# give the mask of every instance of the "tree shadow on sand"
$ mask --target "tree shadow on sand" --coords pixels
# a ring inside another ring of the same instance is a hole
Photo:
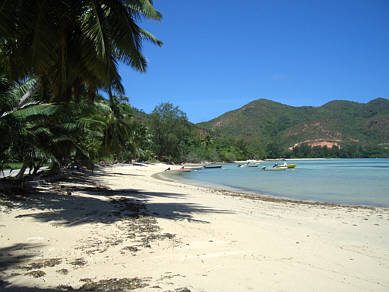
[[[144,192],[134,189],[124,189],[112,190],[106,187],[92,185],[88,186],[67,186],[63,190],[51,191],[39,190],[14,204],[14,208],[25,209],[27,213],[18,215],[17,218],[30,217],[42,222],[49,222],[60,225],[71,226],[90,223],[98,223],[111,224],[127,216],[132,217],[142,216],[146,215],[158,218],[164,218],[174,220],[186,220],[196,222],[203,222],[193,217],[197,214],[206,213],[228,213],[228,211],[211,208],[192,203],[154,203],[148,201],[154,197],[179,198],[184,195],[178,193]],[[29,210],[35,209],[33,213]]]
[[[26,287],[14,286],[16,287],[9,287],[10,283],[6,280],[11,276],[6,277],[4,273],[7,269],[11,269],[17,267],[22,266],[31,260],[35,255],[35,250],[40,248],[43,245],[35,244],[31,244],[19,243],[11,246],[0,248],[0,291],[19,291],[23,292],[34,291],[59,291],[61,290],[45,289]]]
[[[28,261],[35,256],[35,250],[43,246],[39,244],[31,244],[19,243],[14,245],[6,247],[0,248],[0,273],[12,267],[19,266]]]
[[[148,248],[151,241],[167,238],[172,239],[175,235],[161,232],[155,218],[165,218],[171,220],[185,220],[198,223],[209,223],[195,217],[200,214],[228,213],[228,211],[202,206],[198,204],[181,202],[178,200],[174,202],[153,202],[152,198],[183,198],[184,195],[179,193],[145,192],[135,189],[118,189],[114,190],[96,183],[95,175],[84,176],[77,175],[69,177],[64,180],[48,183],[42,187],[38,186],[33,189],[26,195],[14,197],[7,202],[3,199],[0,203],[8,210],[17,209],[19,214],[15,219],[28,217],[41,222],[49,222],[53,225],[72,226],[93,223],[111,224],[123,220],[124,224],[119,224],[118,230],[119,238],[105,239],[104,244],[95,246],[93,240],[87,243],[82,243],[81,247],[85,248],[85,253],[92,252],[100,252],[99,247],[106,248],[115,245],[117,240],[130,240],[139,248]],[[30,262],[39,246],[32,244],[19,244],[0,249],[0,291],[20,291],[25,292],[36,291],[40,292],[53,291],[64,291],[64,287],[59,287],[47,289],[38,287],[12,286],[15,284],[11,280],[12,274],[6,273],[7,270],[13,270]],[[83,291],[81,290],[72,290],[68,291]]]

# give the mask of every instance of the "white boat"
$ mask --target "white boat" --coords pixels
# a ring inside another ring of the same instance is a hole
[[[239,167],[257,167],[259,166],[259,162],[253,161],[248,161],[244,164],[241,164],[237,166]]]

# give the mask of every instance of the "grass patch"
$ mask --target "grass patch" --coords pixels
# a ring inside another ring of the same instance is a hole
[[[21,162],[14,162],[10,163],[6,163],[7,168],[10,167],[8,168],[15,169],[20,169],[22,167],[23,163]]]

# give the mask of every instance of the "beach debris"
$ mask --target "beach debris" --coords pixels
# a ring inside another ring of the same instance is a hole
[[[69,263],[74,266],[78,266],[80,267],[85,265],[88,263],[82,258],[78,258],[73,261]]]
[[[113,211],[114,215],[118,216],[133,217],[137,217],[141,214],[141,210],[145,210],[147,206],[143,203],[136,200],[131,200],[127,198],[123,198],[117,199],[113,198],[112,200],[111,198],[111,203],[118,206],[120,211]]]
[[[20,275],[22,274],[14,272],[10,274],[9,277],[15,277]]]
[[[43,271],[39,270],[34,270],[36,271],[31,271],[24,274],[30,276],[31,276],[35,278],[39,278],[47,274]]]
[[[74,291],[74,288],[72,286],[68,285],[59,285],[55,288],[59,290],[70,291]]]
[[[61,258],[53,258],[51,259],[44,259],[37,261],[29,263],[27,266],[19,267],[22,269],[28,270],[39,269],[49,267],[53,267],[57,265],[61,264],[62,260]]]
[[[67,275],[69,272],[69,270],[68,270],[64,268],[64,269],[57,270],[56,272],[60,274]]]
[[[122,247],[121,252],[123,254],[128,251],[134,254],[142,247],[147,248],[151,248],[151,242],[159,240],[173,240],[178,243],[178,240],[175,239],[176,235],[169,233],[161,233],[161,230],[155,217],[147,214],[145,204],[136,200],[125,198],[112,198],[111,203],[115,206],[115,210],[111,210],[110,214],[111,214],[122,219],[115,225],[119,232],[115,233],[111,233],[111,235],[102,237],[98,235],[98,231],[95,232],[96,236],[88,236],[88,238],[81,240],[82,246],[79,248],[84,251],[89,255],[97,253],[102,253],[106,251],[110,248],[127,242],[126,246]]]
[[[183,288],[179,288],[175,289],[175,292],[191,292],[191,290],[185,287],[181,287]]]
[[[115,278],[103,280],[97,281],[99,282],[95,282],[91,279],[87,278],[86,279],[82,279],[79,281],[86,282],[78,289],[85,291],[95,291],[99,292],[112,291],[123,291],[130,290],[147,287],[148,279],[132,278],[120,278],[122,279]]]
[[[166,290],[163,292],[191,292],[191,291],[190,289],[186,287],[181,287],[183,288],[177,288],[174,290]]]
[[[185,275],[178,274],[174,274],[171,272],[166,272],[165,275],[164,275],[156,281],[162,281],[170,279],[177,277],[181,277],[185,278]]]
[[[132,252],[137,252],[139,250],[138,247],[134,246],[127,246],[122,249],[123,250],[128,250]]]

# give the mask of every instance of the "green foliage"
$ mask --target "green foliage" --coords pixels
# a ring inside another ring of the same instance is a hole
[[[22,178],[27,167],[34,173],[50,161],[54,169],[76,164],[92,168],[94,163],[104,160],[124,161],[157,159],[177,163],[185,161],[226,161],[268,158],[284,156],[303,157],[360,157],[389,155],[387,144],[389,140],[389,102],[384,99],[377,99],[366,104],[335,101],[318,108],[308,107],[295,108],[266,100],[255,101],[236,111],[229,112],[207,123],[196,125],[189,122],[185,113],[171,103],[162,103],[149,115],[132,108],[123,94],[123,88],[117,68],[118,63],[122,62],[141,72],[147,69],[146,59],[142,54],[142,43],[145,39],[161,47],[162,42],[137,25],[136,21],[144,19],[161,20],[161,14],[155,10],[151,0],[107,1],[76,1],[72,0],[56,1],[2,1],[0,8],[0,157],[0,170],[17,162],[21,163],[18,178]],[[341,140],[341,148],[309,147],[306,141],[321,138]],[[99,90],[108,92],[108,100],[98,95]],[[287,147],[300,143],[292,152],[288,152]]]
[[[363,146],[359,144],[355,143],[347,143],[339,147],[335,146],[331,148],[325,147],[327,146],[321,147],[317,146],[315,147],[311,147],[306,144],[302,144],[294,148],[290,155],[291,157],[298,158],[304,158],[308,157],[315,158],[366,158],[385,157],[389,157],[389,149],[388,145],[367,145]]]
[[[227,136],[245,140],[249,146],[248,151],[252,156],[254,152],[256,157],[277,157],[291,155],[288,150],[291,145],[320,141],[335,141],[344,145],[352,145],[356,142],[365,149],[373,149],[369,145],[377,145],[389,142],[389,100],[378,98],[366,104],[346,101],[332,101],[320,107],[294,107],[285,105],[268,100],[262,99],[254,101],[237,110],[226,113],[217,118],[199,125],[216,133],[220,136]],[[299,156],[312,155],[311,151],[306,149],[303,146],[296,150]],[[316,148],[314,154],[327,156],[335,154],[327,150]],[[375,147],[383,152],[382,147]],[[370,150],[377,155],[376,150]],[[344,153],[339,155],[348,156]]]
[[[181,111],[178,107],[170,103],[162,103],[155,107],[150,117],[150,126],[153,136],[153,145],[155,154],[162,160],[167,161],[179,162],[183,160],[183,156],[186,151],[186,147],[190,144],[191,134],[191,128],[185,113]]]
[[[85,89],[89,92],[89,97],[92,102],[98,89],[103,90],[111,94],[112,90],[120,94],[124,92],[117,66],[119,61],[124,63],[139,71],[144,72],[147,65],[146,58],[141,54],[142,41],[147,40],[159,46],[163,43],[149,33],[138,26],[135,21],[143,18],[161,20],[161,14],[154,9],[150,1],[117,1],[113,0],[103,1],[76,1],[72,0],[52,1],[28,0],[30,1],[2,1],[0,8],[0,30],[2,47],[5,54],[4,63],[9,73],[9,80],[16,81],[28,78],[33,76],[39,80],[38,86],[44,95],[50,91],[55,101],[68,103],[71,99],[78,100]]]
[[[145,39],[159,46],[163,43],[135,23],[142,18],[161,20],[161,14],[153,8],[152,1],[148,0],[112,1],[32,1],[2,1],[0,8],[0,134],[0,169],[11,166],[10,162],[23,162],[17,178],[21,179],[27,166],[35,172],[44,164],[50,161],[55,169],[74,163],[83,165],[89,168],[93,167],[93,161],[104,159],[129,159],[138,158],[147,159],[152,157],[150,132],[146,126],[134,120],[132,109],[127,103],[128,99],[115,97],[112,92],[122,93],[123,89],[117,67],[119,61],[124,63],[144,73],[147,65],[146,58],[141,54],[142,43]],[[96,94],[98,90],[106,91],[109,95],[109,102]]]

